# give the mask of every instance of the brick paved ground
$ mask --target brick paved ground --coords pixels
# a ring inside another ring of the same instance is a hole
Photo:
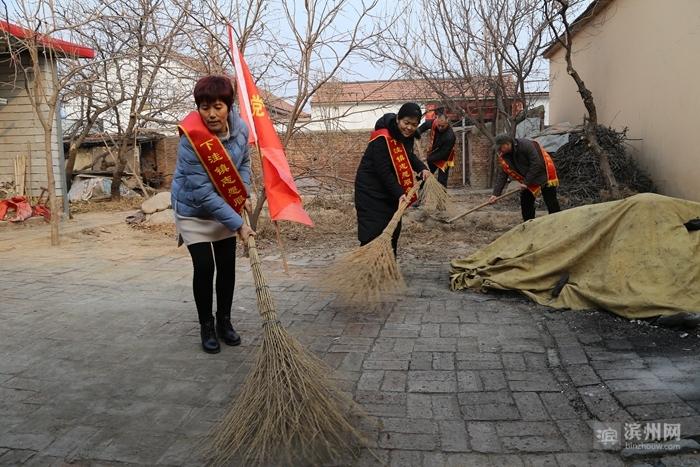
[[[366,311],[338,306],[331,295],[315,289],[313,277],[329,259],[318,251],[290,257],[292,277],[284,277],[274,256],[265,261],[278,309],[287,328],[335,369],[334,379],[377,421],[368,433],[373,454],[365,451],[355,465],[430,466],[530,466],[700,465],[698,452],[635,458],[593,448],[592,422],[681,423],[683,438],[700,437],[700,364],[697,335],[681,338],[682,332],[645,327],[599,313],[555,312],[510,295],[447,292],[447,264],[410,265],[407,252],[401,258],[410,288],[407,294]],[[253,361],[259,334],[254,289],[247,264],[240,258],[234,309],[235,323],[243,337],[243,345],[212,356],[201,352],[190,285],[191,271],[186,250],[173,248],[169,239],[129,240],[129,233],[107,216],[69,223],[60,249],[45,248],[34,230],[0,230],[0,465],[202,465],[196,446],[232,399]],[[85,225],[92,227],[89,235],[78,233]]]

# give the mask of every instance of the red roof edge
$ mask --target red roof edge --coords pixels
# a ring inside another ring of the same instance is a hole
[[[21,40],[36,37],[37,41],[44,46],[58,52],[61,52],[67,55],[78,58],[95,58],[95,51],[91,48],[60,39],[52,38],[46,35],[38,33],[34,31],[0,20],[0,31],[3,31]]]

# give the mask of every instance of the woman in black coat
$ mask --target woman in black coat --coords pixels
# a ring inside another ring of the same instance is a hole
[[[393,164],[385,137],[373,137],[365,151],[358,168],[355,180],[355,204],[358,222],[358,239],[363,246],[381,234],[398,208],[399,201],[406,198]],[[376,122],[374,136],[378,130],[388,130],[388,135],[404,147],[412,169],[424,178],[431,175],[424,163],[414,154],[413,150],[416,131],[422,115],[420,107],[414,103],[406,103],[399,110],[398,114],[387,113]],[[395,255],[401,228],[400,221],[392,236],[392,245]]]

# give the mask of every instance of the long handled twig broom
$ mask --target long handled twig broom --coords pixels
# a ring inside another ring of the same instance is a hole
[[[446,189],[437,179],[435,174],[429,177],[424,181],[419,193],[419,197],[420,205],[425,209],[429,211],[436,211],[441,212],[447,210],[450,199]],[[439,169],[437,169],[436,174]]]
[[[520,188],[518,188],[505,193],[498,197],[492,202],[487,201],[473,208],[471,208],[464,212],[458,215],[448,219],[442,221],[446,223],[451,223],[467,215],[480,209],[496,202],[513,194],[520,192]]]
[[[358,445],[363,443],[362,435],[351,423],[351,416],[360,413],[352,400],[335,388],[327,378],[332,371],[315,356],[303,348],[298,341],[288,334],[278,319],[268,285],[263,275],[255,241],[251,235],[248,240],[249,256],[255,284],[259,312],[263,321],[263,339],[254,368],[245,381],[239,395],[220,423],[212,429],[211,457],[213,465],[223,465],[235,459],[241,465],[283,464],[290,465],[315,465],[330,460],[336,460],[349,453],[353,454]]]
[[[423,181],[422,186],[419,192],[419,201],[421,206],[428,211],[446,211],[449,200],[449,196],[446,189],[437,179],[437,175],[440,169],[438,168],[432,176]],[[428,164],[424,154],[423,148],[420,142],[416,142],[415,147],[422,161],[424,159],[427,166]]]
[[[326,288],[336,292],[341,300],[350,303],[366,303],[376,301],[381,298],[384,294],[397,292],[405,289],[405,282],[401,273],[393,251],[391,242],[393,234],[397,226],[409,204],[402,201],[388,224],[379,236],[367,244],[341,258],[325,271],[320,283]],[[413,188],[407,193],[406,199],[410,200],[419,188],[418,184],[414,184]]]

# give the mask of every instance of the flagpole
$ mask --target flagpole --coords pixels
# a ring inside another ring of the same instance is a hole
[[[282,241],[280,229],[278,222],[279,221],[273,220],[270,218],[275,228],[278,246],[280,249],[285,273],[289,276],[289,271],[285,248]],[[263,166],[263,155],[260,148],[258,141],[256,139],[255,145],[258,153],[260,164],[261,173],[264,171]]]

